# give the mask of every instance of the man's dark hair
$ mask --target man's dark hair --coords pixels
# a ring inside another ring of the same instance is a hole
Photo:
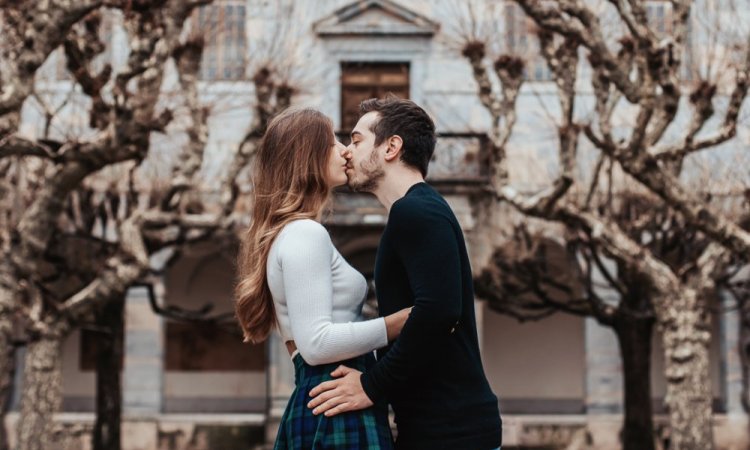
[[[435,126],[433,121],[423,109],[412,101],[399,98],[389,93],[384,99],[371,98],[360,103],[360,117],[370,112],[378,112],[380,117],[371,127],[371,131],[375,134],[375,146],[380,145],[386,139],[395,135],[400,136],[403,142],[401,159],[404,163],[417,169],[421,172],[422,176],[426,177],[428,166],[434,151],[436,142]]]

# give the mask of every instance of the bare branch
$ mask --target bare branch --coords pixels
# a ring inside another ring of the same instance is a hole
[[[177,45],[183,22],[191,10],[176,0],[165,7],[152,6],[128,12],[126,24],[131,30],[131,51],[126,70],[117,76],[117,83],[114,88],[118,113],[115,117],[115,127],[110,127],[93,142],[74,145],[66,154],[66,163],[46,184],[24,215],[18,226],[22,252],[13,255],[15,263],[22,273],[33,273],[36,259],[44,250],[54,228],[54,223],[62,210],[67,196],[84,178],[106,166],[127,160],[142,159],[148,150],[149,131],[163,129],[172,117],[169,110],[155,116],[155,106],[158,99],[164,67],[173,47]],[[127,91],[127,81],[140,74],[136,94]]]
[[[523,61],[519,58],[507,55],[500,56],[494,63],[495,73],[501,85],[501,91],[499,95],[493,91],[488,71],[484,63],[485,53],[485,46],[483,42],[474,41],[465,43],[462,52],[463,56],[467,58],[472,67],[473,74],[479,90],[479,99],[491,116],[491,127],[488,135],[491,143],[490,178],[496,187],[502,186],[508,182],[508,172],[505,147],[510,137],[513,128],[516,122],[516,100],[523,82]]]
[[[71,30],[64,43],[64,48],[67,61],[67,68],[82,88],[83,92],[92,99],[92,105],[90,113],[90,124],[92,128],[103,129],[109,124],[111,119],[109,115],[111,107],[101,96],[101,90],[111,77],[113,67],[107,62],[97,75],[91,73],[91,64],[95,57],[105,51],[107,45],[100,39],[99,32],[102,16],[100,11],[95,11],[88,15],[84,21],[84,30],[82,34],[75,29]]]
[[[609,0],[610,3],[614,5],[621,19],[625,23],[632,35],[642,42],[650,43],[655,41],[655,37],[647,25],[647,20],[646,13],[643,7],[640,3],[629,0],[626,2],[622,0]]]
[[[241,171],[245,169],[256,152],[259,140],[265,132],[271,118],[290,106],[292,97],[297,92],[296,88],[287,82],[277,84],[274,79],[275,73],[268,67],[262,66],[253,77],[253,83],[255,87],[256,102],[255,107],[256,113],[249,129],[238,146],[228,171],[228,175],[222,184],[221,204],[225,215],[229,214],[233,211],[239,192],[239,187],[236,182]]]
[[[606,279],[610,286],[616,289],[620,295],[624,296],[627,290],[621,281],[616,279],[615,278],[603,262],[600,257],[594,244],[589,244],[589,251],[591,258],[595,264],[598,270],[604,277]]]
[[[542,28],[554,31],[568,37],[576,39],[584,45],[590,52],[590,59],[594,67],[601,69],[626,97],[631,103],[638,103],[642,96],[640,88],[629,79],[630,67],[625,67],[610,51],[605,42],[598,17],[579,0],[567,1],[567,12],[575,12],[576,20],[570,20],[562,16],[561,12],[552,8],[545,7],[540,0],[517,0],[518,4],[522,7],[526,14],[530,17]]]
[[[191,125],[188,129],[188,144],[181,159],[181,163],[175,166],[169,191],[162,201],[162,210],[173,209],[179,203],[187,203],[178,194],[197,184],[195,178],[202,165],[205,149],[208,139],[208,111],[200,102],[197,84],[197,80],[204,43],[201,38],[189,40],[175,49],[173,55],[178,70],[179,80],[185,94],[185,101],[190,112]]]
[[[614,142],[611,132],[611,120],[614,110],[622,96],[621,92],[611,83],[606,71],[602,70],[592,63],[594,70],[591,81],[595,96],[596,105],[595,108],[598,118],[599,129],[606,141],[613,144]],[[620,39],[621,48],[617,56],[624,66],[631,67],[634,57],[634,44],[632,40],[627,38]],[[591,58],[591,54],[589,54],[589,61]]]
[[[9,5],[3,9],[3,23],[13,26],[3,26],[5,43],[2,53],[3,60],[17,62],[9,65],[0,96],[0,136],[15,131],[18,124],[20,109],[27,97],[33,92],[34,76],[37,70],[54,50],[61,44],[68,30],[90,12],[102,5],[102,0],[83,0],[74,2],[64,1],[26,2],[20,5]],[[13,55],[23,55],[23,58],[14,58]]]
[[[744,69],[738,71],[735,87],[731,95],[727,111],[721,129],[716,133],[698,141],[693,141],[694,137],[708,118],[712,115],[713,111],[710,102],[716,87],[707,87],[707,91],[701,98],[696,91],[691,98],[694,102],[696,109],[689,131],[682,144],[675,146],[652,150],[652,154],[659,160],[679,160],[692,153],[717,146],[735,137],[737,132],[737,124],[740,111],[747,94],[750,75],[750,51],[749,49]],[[750,48],[750,41],[747,47]]]
[[[697,260],[697,266],[704,285],[713,285],[715,280],[719,279],[727,269],[728,265],[730,261],[731,253],[727,248],[715,243],[710,243]]]
[[[124,295],[127,289],[137,281],[147,271],[149,262],[148,257],[139,228],[139,222],[143,219],[136,214],[124,222],[120,230],[120,249],[115,255],[107,261],[103,270],[91,283],[64,302],[63,312],[73,320],[80,320],[80,316],[90,310],[91,304]]]
[[[721,214],[712,210],[702,199],[687,191],[673,175],[660,168],[656,159],[643,151],[636,157],[630,157],[601,141],[589,126],[585,126],[584,131],[587,137],[599,148],[613,158],[617,159],[623,169],[634,178],[642,183],[659,196],[669,205],[682,213],[695,226],[715,240],[738,254],[750,253],[750,234]]]
[[[59,155],[56,152],[60,147],[58,143],[50,143],[54,146],[45,145],[42,141],[35,141],[19,137],[15,133],[0,139],[0,159],[12,156],[33,156],[48,159],[55,161],[59,159]]]
[[[606,157],[604,153],[600,153],[596,164],[594,169],[593,176],[590,183],[589,189],[584,202],[583,210],[586,211],[590,208],[590,205],[593,198],[594,194],[598,188],[599,183],[599,179],[602,167]]]
[[[525,199],[510,187],[504,187],[497,196],[499,200],[508,202],[521,212],[533,217],[560,222],[573,228],[584,230],[591,240],[604,248],[615,257],[625,262],[652,281],[655,288],[660,292],[669,294],[675,292],[679,285],[679,281],[669,267],[653,255],[648,249],[643,247],[633,240],[622,231],[618,225],[605,218],[579,210],[569,203],[558,202],[552,210],[545,208],[543,202]]]

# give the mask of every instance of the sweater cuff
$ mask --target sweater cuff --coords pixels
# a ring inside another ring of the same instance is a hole
[[[378,403],[383,398],[385,393],[377,387],[372,379],[371,372],[368,372],[361,373],[360,380],[363,390],[370,400],[374,403]]]
[[[373,319],[360,322],[350,322],[350,328],[351,343],[359,342],[358,349],[356,354],[368,353],[387,346],[388,340],[387,330],[384,318],[379,317]]]
[[[388,338],[386,322],[384,317],[380,317],[374,320],[379,320],[381,324],[380,329],[381,329],[379,339],[374,350],[375,350],[388,346]]]

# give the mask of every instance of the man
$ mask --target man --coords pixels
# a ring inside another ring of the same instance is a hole
[[[434,123],[422,108],[411,101],[390,97],[383,100],[371,99],[360,104],[362,116],[352,132],[347,176],[352,190],[373,193],[389,212],[388,222],[382,236],[376,259],[375,276],[380,315],[385,315],[407,307],[413,308],[399,338],[389,347],[379,352],[377,364],[364,374],[341,365],[332,375],[335,379],[321,384],[309,393],[313,398],[308,405],[317,414],[334,415],[371,406],[373,402],[385,398],[393,406],[397,428],[396,449],[491,450],[501,445],[501,423],[496,396],[492,392],[485,377],[480,357],[475,319],[472,275],[461,227],[444,199],[424,181],[436,141]]]

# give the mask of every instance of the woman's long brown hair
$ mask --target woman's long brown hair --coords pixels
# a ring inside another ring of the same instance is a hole
[[[255,160],[252,221],[250,227],[243,235],[238,260],[238,280],[235,290],[235,312],[243,332],[245,342],[259,343],[265,340],[277,324],[274,305],[267,279],[266,264],[272,243],[285,225],[294,220],[306,218],[317,219],[330,195],[328,171],[331,148],[335,141],[332,122],[324,114],[312,109],[291,109],[283,112],[271,121],[261,141]]]

